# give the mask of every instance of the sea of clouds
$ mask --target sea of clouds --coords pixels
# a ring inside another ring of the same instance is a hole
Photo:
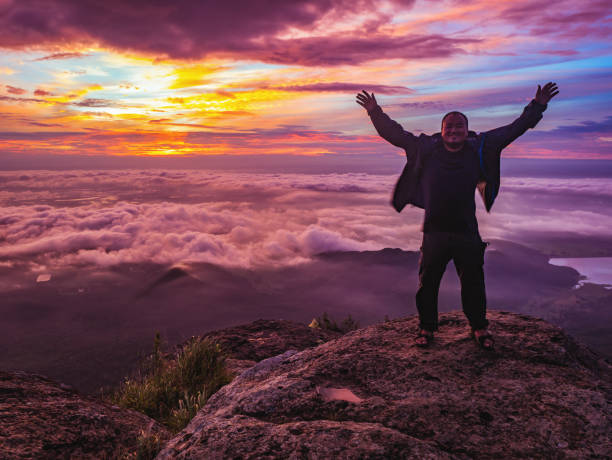
[[[359,173],[313,175],[301,174],[258,174],[181,171],[129,170],[125,171],[22,171],[0,173],[0,262],[4,267],[26,262],[41,270],[53,267],[87,265],[111,266],[116,264],[150,262],[169,264],[184,262],[202,262],[243,267],[274,266],[301,263],[322,252],[376,250],[388,247],[419,250],[423,210],[408,207],[399,215],[390,205],[390,195],[397,176]],[[573,233],[587,239],[592,236],[611,237],[612,223],[612,180],[605,178],[565,179],[510,177],[503,180],[500,194],[490,214],[484,211],[480,198],[476,196],[478,218],[483,239],[499,238],[520,241],[527,234],[558,232]]]

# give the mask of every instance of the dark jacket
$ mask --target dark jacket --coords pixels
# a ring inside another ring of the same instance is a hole
[[[379,135],[392,144],[405,150],[407,162],[395,187],[392,200],[393,206],[399,213],[408,203],[424,209],[424,193],[420,179],[423,166],[437,145],[442,142],[441,132],[431,135],[420,134],[418,137],[409,132],[403,130],[402,126],[393,120],[383,112],[379,105],[368,113]],[[528,129],[535,127],[541,118],[546,105],[542,105],[533,100],[524,108],[520,117],[510,124],[479,134],[472,131],[468,131],[467,147],[480,157],[481,173],[482,181],[478,187],[486,209],[489,212],[498,193],[500,185],[500,159],[501,151]]]

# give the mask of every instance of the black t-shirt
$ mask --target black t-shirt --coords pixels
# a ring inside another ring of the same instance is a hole
[[[476,186],[479,180],[480,170],[477,153],[466,143],[460,152],[449,152],[440,141],[425,163],[422,177],[424,194],[425,215],[423,227],[423,232],[449,232],[473,235],[478,235],[478,226],[476,218],[475,197]]]

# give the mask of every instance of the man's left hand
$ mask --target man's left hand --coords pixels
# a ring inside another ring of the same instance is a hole
[[[548,82],[542,89],[539,84],[536,94],[535,101],[542,105],[546,105],[555,95],[559,93],[556,83]]]

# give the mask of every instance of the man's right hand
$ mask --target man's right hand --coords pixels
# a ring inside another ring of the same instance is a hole
[[[378,105],[373,93],[370,95],[363,89],[362,93],[358,93],[356,97],[357,97],[357,103],[365,108],[368,112],[374,109]]]

